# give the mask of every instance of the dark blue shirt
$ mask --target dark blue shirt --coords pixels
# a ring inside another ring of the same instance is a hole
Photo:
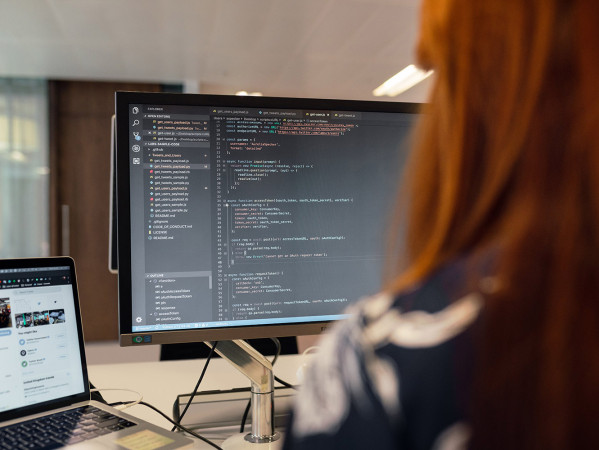
[[[472,288],[466,276],[467,261],[459,261],[443,267],[414,289],[394,297],[384,293],[361,301],[349,310],[350,318],[340,323],[322,341],[320,351],[307,371],[305,383],[301,387],[286,435],[284,450],[354,449],[408,449],[412,450],[462,448],[468,440],[467,408],[469,400],[472,370],[472,326],[478,318],[483,302],[482,295]]]

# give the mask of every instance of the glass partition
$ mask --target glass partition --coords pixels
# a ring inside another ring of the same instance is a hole
[[[48,152],[48,107],[47,84],[44,80],[0,78],[0,258],[44,256],[49,255],[49,175]]]

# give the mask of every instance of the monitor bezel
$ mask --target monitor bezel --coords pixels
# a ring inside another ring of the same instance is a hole
[[[331,326],[331,321],[224,327],[187,330],[168,330],[141,332],[132,332],[131,275],[131,246],[130,191],[128,137],[129,105],[134,104],[227,107],[268,108],[375,112],[416,114],[421,113],[422,104],[398,102],[278,97],[261,97],[222,95],[136,92],[120,92],[115,93],[116,126],[117,218],[118,251],[119,337],[121,346],[153,344],[184,343],[191,342],[306,335],[319,334]]]

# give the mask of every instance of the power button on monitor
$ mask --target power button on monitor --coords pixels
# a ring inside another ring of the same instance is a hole
[[[148,343],[152,343],[152,336],[150,335],[144,335],[142,336],[136,336],[132,338],[133,343],[135,344]]]

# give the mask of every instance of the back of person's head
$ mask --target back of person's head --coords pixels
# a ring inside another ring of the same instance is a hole
[[[422,67],[434,69],[436,78],[429,106],[417,134],[415,147],[407,172],[407,230],[405,234],[407,269],[390,280],[389,287],[396,291],[427,276],[440,265],[462,255],[496,254],[495,275],[497,290],[486,295],[475,374],[475,390],[472,410],[473,448],[599,448],[596,426],[599,422],[599,272],[599,219],[599,3],[595,0],[424,0],[418,56]]]

